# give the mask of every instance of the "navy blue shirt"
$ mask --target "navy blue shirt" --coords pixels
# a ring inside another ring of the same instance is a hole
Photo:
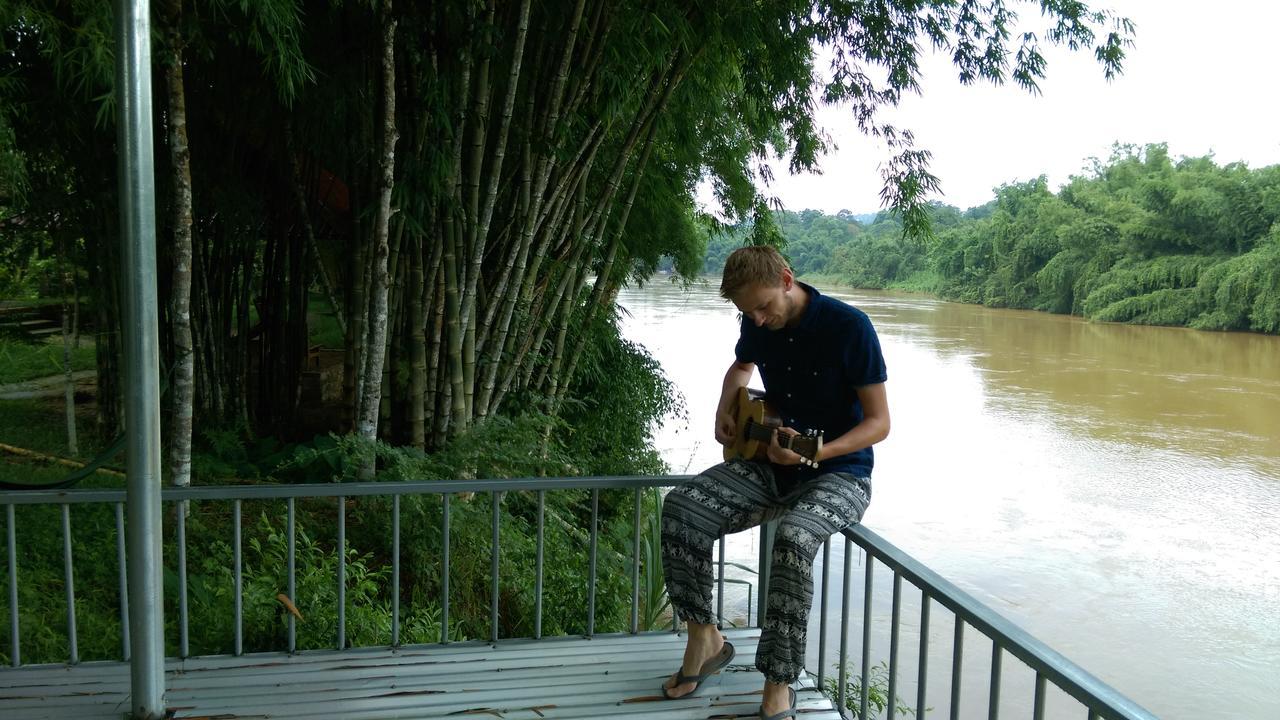
[[[855,388],[886,382],[887,373],[878,338],[871,321],[865,313],[841,301],[827,297],[805,283],[797,283],[809,296],[809,301],[797,325],[774,331],[758,326],[744,315],[741,319],[741,329],[735,352],[738,362],[755,364],[759,370],[769,403],[780,413],[783,424],[800,432],[819,430],[825,442],[840,437],[863,420],[863,409]],[[801,464],[792,468],[778,467],[779,479],[800,482],[824,473],[845,472],[860,477],[870,477],[873,465],[873,450],[869,447],[851,453],[823,459],[816,470]]]

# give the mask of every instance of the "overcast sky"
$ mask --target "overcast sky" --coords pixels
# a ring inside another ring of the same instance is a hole
[[[1168,143],[1173,157],[1212,154],[1220,164],[1240,160],[1255,168],[1280,163],[1280,4],[1267,0],[1219,0],[1212,2],[1181,0],[1090,0],[1090,6],[1108,7],[1136,22],[1135,46],[1129,50],[1123,75],[1108,84],[1091,53],[1051,49],[1041,96],[1033,96],[1013,86],[960,86],[947,56],[933,56],[923,64],[922,96],[909,95],[885,119],[915,131],[917,146],[933,151],[932,170],[942,181],[942,201],[965,209],[991,200],[998,185],[1046,175],[1054,191],[1085,167],[1089,157],[1109,158],[1113,143]],[[815,208],[832,214],[843,208],[858,213],[879,210],[880,168],[887,151],[858,133],[845,109],[823,109],[821,119],[839,147],[822,161],[823,175],[790,176],[780,164],[769,192],[779,197],[788,211]],[[1040,32],[1044,25],[1034,6],[1018,4],[1016,10]]]

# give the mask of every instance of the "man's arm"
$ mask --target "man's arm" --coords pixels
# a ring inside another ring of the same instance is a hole
[[[821,461],[822,459],[852,453],[880,442],[888,436],[890,428],[890,418],[884,382],[860,387],[855,389],[863,410],[863,419],[846,433],[828,442],[824,442],[815,460]],[[772,462],[783,465],[793,465],[800,462],[801,457],[792,451],[778,446],[776,435],[769,449],[769,457]]]
[[[736,430],[736,419],[734,413],[734,406],[737,400],[739,389],[749,383],[755,368],[754,364],[735,361],[727,371],[722,384],[722,393],[717,407],[715,435],[717,441],[724,445],[729,445],[734,441]]]

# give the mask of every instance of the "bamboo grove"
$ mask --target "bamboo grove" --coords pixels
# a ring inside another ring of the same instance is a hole
[[[735,3],[664,0],[463,0],[458,2],[253,0],[160,0],[153,4],[153,46],[164,359],[175,438],[190,437],[191,425],[242,421],[262,433],[286,435],[300,423],[300,379],[309,357],[308,306],[314,292],[335,309],[344,335],[341,409],[330,428],[433,449],[493,415],[532,409],[555,417],[570,399],[593,342],[616,337],[614,299],[623,284],[646,279],[666,256],[687,277],[700,271],[708,235],[718,224],[693,201],[699,181],[709,183],[729,223],[755,218],[753,243],[777,239],[768,219],[768,157],[785,157],[792,172],[816,168],[829,142],[814,118],[820,103],[842,103],[865,134],[886,146],[884,201],[917,227],[923,218],[922,198],[937,184],[910,132],[885,123],[878,111],[919,88],[919,59],[933,48],[949,55],[962,81],[1012,82],[1033,91],[1045,71],[1042,44],[1091,51],[1107,77],[1118,72],[1134,29],[1128,21],[1068,0],[1016,3],[927,0]],[[106,428],[119,427],[120,256],[117,247],[110,3],[7,0],[0,8],[0,223],[7,240],[87,273],[98,354],[99,412]]]

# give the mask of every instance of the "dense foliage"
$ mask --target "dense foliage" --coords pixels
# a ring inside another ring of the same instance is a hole
[[[923,240],[904,236],[902,224],[889,212],[864,225],[843,214],[831,217],[815,211],[781,214],[776,221],[787,241],[787,250],[796,269],[860,287],[906,289],[933,293],[947,300],[1074,314],[1105,321],[1280,333],[1280,166],[1252,169],[1238,163],[1220,166],[1210,157],[1171,159],[1164,145],[1118,147],[1111,158],[1051,193],[1045,178],[1002,186],[991,203],[964,211],[937,203],[927,207],[934,233]],[[707,268],[714,273],[721,248],[741,241],[731,233],[711,242]]]
[[[694,209],[693,188],[706,178],[730,222],[753,218],[754,241],[776,241],[760,182],[769,178],[765,158],[781,154],[795,171],[816,167],[828,143],[815,115],[819,103],[843,103],[860,129],[887,146],[885,198],[912,228],[922,226],[922,198],[936,182],[909,130],[886,124],[879,111],[919,88],[920,58],[930,48],[948,53],[962,82],[1007,82],[1035,91],[1046,70],[1043,45],[1090,51],[1108,77],[1118,71],[1133,30],[1129,21],[1075,2],[1026,2],[1023,20],[1005,3],[788,1],[761,3],[488,0],[436,3],[269,0],[168,0],[155,4],[153,49],[165,365],[175,366],[175,419],[193,417],[195,437],[203,424],[243,423],[259,431],[299,426],[312,289],[329,299],[343,325],[344,377],[338,431],[375,424],[380,437],[421,448],[438,447],[484,417],[531,405],[558,417],[597,337],[593,332],[623,283],[648,275],[666,255],[684,275],[700,271],[709,222]],[[110,431],[120,426],[119,341],[121,325],[115,184],[112,4],[23,0],[0,5],[0,227],[24,249],[0,255],[8,285],[20,282],[15,266],[54,256],[87,274],[99,357],[99,415]]]

